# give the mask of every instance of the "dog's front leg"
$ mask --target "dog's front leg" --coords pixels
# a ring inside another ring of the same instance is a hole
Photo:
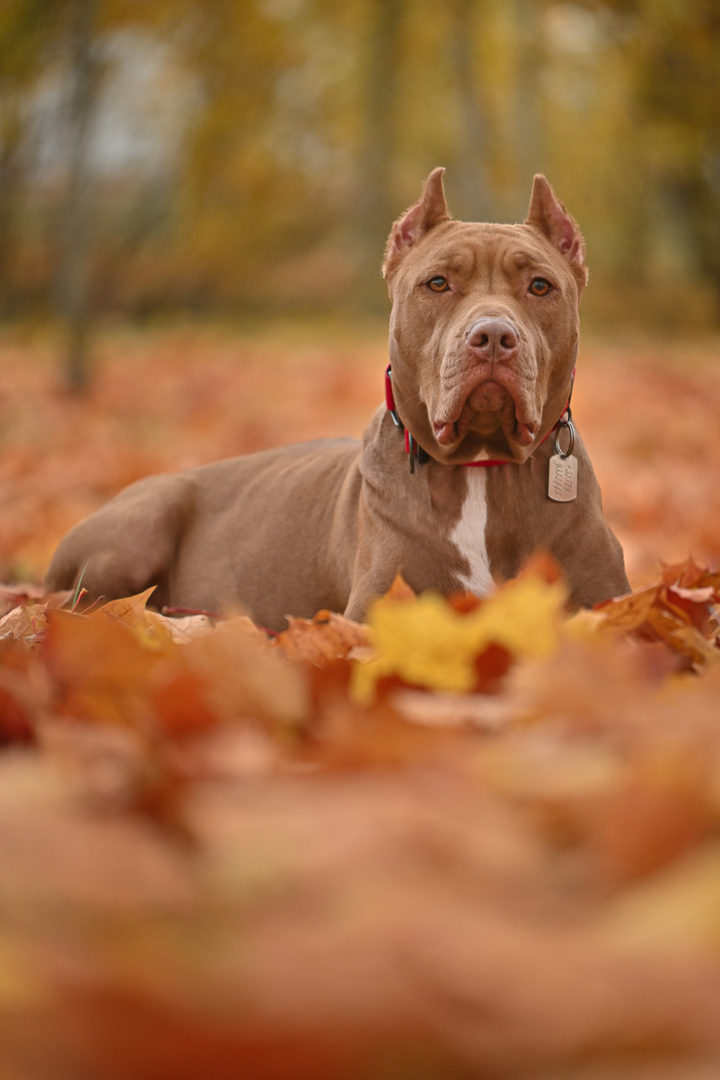
[[[407,574],[407,560],[392,531],[367,512],[361,504],[358,537],[358,545],[352,573],[350,594],[344,613],[347,618],[361,622],[365,620],[371,603],[389,590],[397,573]]]

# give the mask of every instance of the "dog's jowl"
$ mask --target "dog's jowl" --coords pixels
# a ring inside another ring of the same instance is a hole
[[[535,178],[527,221],[516,225],[469,223],[451,220],[444,197],[441,168],[430,174],[420,200],[393,225],[383,267],[392,303],[387,400],[371,419],[362,440],[320,440],[259,453],[133,484],[66,535],[55,553],[45,582],[49,590],[72,588],[81,575],[91,597],[132,595],[155,584],[154,604],[216,612],[240,603],[263,627],[282,629],[286,614],[308,616],[325,607],[361,620],[372,598],[386,592],[398,570],[415,590],[489,592],[495,579],[510,578],[534,549],[548,550],[563,566],[575,605],[591,605],[628,590],[621,547],[604,520],[599,487],[580,435],[572,425],[570,400],[578,347],[578,303],[587,278],[584,244],[578,228],[541,175]]]

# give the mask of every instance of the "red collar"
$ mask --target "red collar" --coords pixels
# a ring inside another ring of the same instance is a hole
[[[405,449],[409,459],[410,471],[414,473],[414,465],[416,460],[421,465],[430,460],[430,455],[419,445],[400,419],[396,407],[392,385],[392,378],[391,365],[388,365],[385,375],[385,392],[386,406],[396,426],[404,433]],[[557,422],[541,441],[541,445],[565,422],[572,419],[570,405],[575,373],[575,368],[573,368],[570,394]],[[510,460],[485,460],[461,463],[465,467],[489,467],[517,463]]]

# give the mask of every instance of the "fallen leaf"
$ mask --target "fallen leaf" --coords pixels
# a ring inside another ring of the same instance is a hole
[[[307,678],[301,666],[290,663],[279,649],[269,644],[265,636],[243,615],[218,624],[213,633],[196,637],[182,648],[186,664],[205,681],[210,708],[227,720],[252,717],[291,729],[305,720],[309,706]]]
[[[125,724],[142,730],[153,722],[147,692],[152,671],[163,658],[160,653],[147,648],[139,641],[132,627],[118,619],[101,616],[88,616],[61,611],[49,611],[47,615],[48,628],[43,641],[43,660],[57,689],[56,710],[67,716],[104,722]]]
[[[23,702],[9,690],[0,684],[0,747],[13,743],[23,743],[30,744],[35,742],[35,731],[33,718]]]
[[[276,640],[277,645],[289,659],[316,664],[321,664],[337,659],[346,657],[353,649],[367,646],[370,640],[367,627],[330,611],[322,610],[311,620],[288,616],[288,628],[279,634]]]
[[[398,571],[393,580],[391,587],[385,595],[388,598],[395,601],[412,600],[416,598],[417,594],[407,583]]]
[[[146,605],[155,590],[154,586],[138,594],[129,597],[119,598],[105,603],[95,610],[95,615],[102,615],[112,617],[131,626],[146,625],[147,619]]]
[[[560,639],[561,612],[568,594],[563,582],[548,584],[541,577],[530,574],[523,578],[509,582],[479,607],[467,613],[458,613],[443,597],[430,593],[423,594],[413,603],[382,598],[371,607],[368,621],[376,657],[356,666],[352,689],[359,701],[367,702],[372,699],[376,682],[385,676],[398,676],[408,685],[448,691],[471,691],[478,682],[477,660],[488,647],[501,647],[512,657],[541,657],[550,655],[558,646]]]
[[[601,803],[592,833],[592,842],[596,846],[606,871],[612,879],[625,879],[646,876],[680,856],[712,833],[718,824],[718,815],[711,799],[707,762],[683,746],[659,745],[645,751],[640,759],[633,763],[624,782]]]

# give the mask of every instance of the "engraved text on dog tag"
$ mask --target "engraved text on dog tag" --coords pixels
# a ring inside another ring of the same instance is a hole
[[[571,501],[577,498],[577,460],[573,454],[564,459],[557,453],[549,459],[549,471],[548,495],[551,500],[562,502]]]

